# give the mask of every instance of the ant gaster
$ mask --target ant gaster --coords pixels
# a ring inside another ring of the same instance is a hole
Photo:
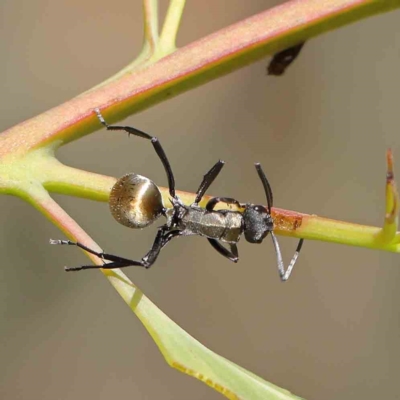
[[[213,248],[223,256],[236,263],[238,259],[237,243],[243,233],[249,243],[261,243],[266,236],[270,234],[275,248],[278,270],[282,281],[286,281],[289,277],[297,259],[304,240],[299,241],[297,248],[289,266],[285,269],[278,240],[273,231],[274,225],[271,215],[271,208],[273,204],[273,197],[270,185],[259,163],[254,164],[265,191],[267,202],[267,207],[248,203],[242,204],[233,198],[223,197],[215,197],[210,199],[204,209],[198,205],[207,190],[222,169],[224,162],[220,160],[205,175],[197,191],[194,202],[189,206],[185,205],[177,195],[175,189],[175,179],[168,159],[158,139],[133,127],[125,126],[111,126],[106,123],[99,110],[95,111],[101,123],[109,130],[123,130],[130,134],[150,140],[164,167],[168,180],[170,199],[172,207],[168,208],[164,206],[159,188],[150,179],[134,173],[128,174],[119,179],[112,188],[109,201],[111,213],[118,222],[131,228],[143,228],[151,224],[162,214],[168,221],[159,228],[152,247],[141,260],[132,260],[113,255],[95,251],[79,243],[66,240],[50,240],[52,244],[75,245],[108,262],[101,266],[93,265],[88,265],[76,267],[66,267],[65,271],[77,271],[85,269],[99,268],[110,269],[132,266],[151,267],[156,260],[161,250],[174,238],[182,236],[197,235],[206,237]],[[238,206],[243,212],[227,210],[213,210],[218,203]],[[220,243],[226,243],[229,249]]]

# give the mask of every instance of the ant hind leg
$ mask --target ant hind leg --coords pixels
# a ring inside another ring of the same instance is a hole
[[[76,267],[65,267],[65,271],[78,271],[86,269],[101,269],[99,268],[108,269],[121,268],[129,266],[139,266],[148,268],[145,262],[132,260],[106,253],[102,252],[98,252],[78,242],[73,242],[69,240],[50,240],[50,244],[65,245],[76,246],[96,256],[105,261],[112,261],[109,263],[105,263],[102,265],[88,265]]]
[[[121,130],[126,132],[130,135],[131,134],[151,141],[152,145],[161,161],[164,167],[167,177],[169,186],[169,190],[170,194],[173,198],[176,198],[175,187],[175,182],[174,177],[169,161],[161,144],[157,137],[152,136],[144,132],[133,127],[125,126],[108,125],[104,119],[99,109],[97,108],[93,111],[95,111],[100,122],[102,124],[109,130]]]

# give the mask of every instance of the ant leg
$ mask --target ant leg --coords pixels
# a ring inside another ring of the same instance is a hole
[[[294,255],[287,268],[285,272],[285,270],[283,261],[279,244],[277,239],[274,233],[272,231],[271,234],[272,239],[275,249],[277,260],[279,274],[282,281],[287,281],[289,278],[291,274],[298,257],[303,244],[304,239],[300,239]]]
[[[222,255],[227,258],[231,261],[236,263],[239,259],[237,245],[235,244],[229,244],[230,246],[231,251],[228,250],[215,239],[208,238],[209,243],[211,244],[214,249]]]
[[[212,211],[219,202],[222,202],[228,204],[235,204],[237,207],[242,208],[243,208],[243,204],[242,206],[236,199],[225,197],[216,197],[209,200],[206,206],[206,208],[208,211]]]
[[[169,233],[168,228],[166,225],[162,226],[158,229],[157,234],[152,247],[148,252],[142,259],[142,261],[146,264],[145,266],[146,268],[150,268],[153,263],[154,265],[154,263],[158,257],[161,250],[172,238],[172,237],[166,240],[166,236],[167,238]]]
[[[224,161],[220,160],[204,175],[203,180],[204,181],[202,181],[196,193],[196,197],[194,202],[193,204],[197,205],[201,200],[203,196],[220,172],[223,167],[225,163]]]
[[[154,263],[158,257],[160,252],[173,238],[178,237],[182,235],[182,231],[176,230],[170,232],[169,228],[165,225],[159,228],[155,239],[152,247],[148,253],[141,259],[145,264],[145,268],[150,268]]]
[[[95,265],[88,265],[77,267],[65,267],[65,271],[78,271],[86,269],[108,269],[121,268],[131,266],[140,266],[146,268],[150,268],[156,260],[162,248],[173,238],[179,236],[179,233],[174,233],[178,231],[169,232],[167,226],[161,226],[158,231],[152,247],[150,250],[140,261],[132,260],[109,254],[95,251],[80,243],[67,240],[51,240],[50,244],[70,245],[74,245],[106,261],[111,261],[111,263],[105,263],[101,266]]]
[[[171,240],[176,237],[182,236],[183,232],[178,230],[173,230],[175,231],[168,231],[164,236],[163,242],[162,246],[160,250],[166,246],[169,242]]]
[[[260,178],[262,182],[265,192],[267,200],[267,209],[269,214],[271,213],[271,209],[273,205],[273,196],[271,187],[261,166],[260,163],[255,163],[255,167]]]
[[[132,127],[126,126],[118,126],[108,125],[101,114],[100,110],[97,108],[93,111],[95,111],[100,122],[109,130],[121,130],[133,135],[150,140],[154,148],[164,167],[167,176],[169,187],[169,192],[172,197],[176,199],[175,186],[175,182],[172,170],[170,164],[166,155],[162,147],[160,142],[157,137],[154,137],[142,131]]]
[[[140,266],[145,267],[142,261],[136,261],[109,254],[102,252],[98,252],[78,242],[73,242],[69,240],[54,240],[50,239],[50,244],[65,245],[69,245],[76,246],[104,260],[113,262],[107,264],[103,264],[102,266],[92,265],[76,267],[65,267],[65,271],[78,271],[84,269],[97,269],[101,268],[108,269],[119,268],[127,266]]]
[[[237,245],[235,244],[229,244],[231,252],[228,250],[215,239],[207,238],[212,247],[222,255],[232,261],[236,263],[239,259]],[[216,197],[209,200],[206,206],[206,211],[213,211],[214,208],[219,202],[223,202],[227,204],[235,204],[237,207],[242,208],[242,206],[236,199],[225,197]]]

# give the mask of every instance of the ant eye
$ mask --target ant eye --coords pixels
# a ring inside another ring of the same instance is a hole
[[[157,186],[149,179],[140,175],[134,174],[127,174],[118,180],[113,187],[110,195],[109,204],[111,212],[114,218],[120,223],[131,228],[143,228],[149,225],[159,217],[163,210],[163,206],[161,194]]]

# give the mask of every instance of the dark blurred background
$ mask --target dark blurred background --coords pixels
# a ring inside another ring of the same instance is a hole
[[[281,79],[265,76],[268,58],[132,117],[124,121],[161,138],[175,172],[178,189],[195,191],[204,173],[220,158],[228,163],[208,194],[234,197],[244,202],[265,202],[263,191],[252,163],[261,162],[271,182],[277,207],[370,225],[381,225],[384,215],[385,151],[391,146],[396,160],[395,170],[400,177],[399,100],[400,94],[399,11],[378,16],[324,35],[308,42],[298,60]],[[290,282],[280,284],[272,245],[268,240],[260,247],[240,242],[240,262],[235,265],[220,257],[203,238],[184,238],[166,247],[155,266],[147,271],[133,268],[126,271],[133,281],[170,317],[209,348],[268,380],[310,400],[398,398],[400,282],[400,255],[319,242],[306,242]],[[0,398],[5,399],[99,399],[122,398],[145,399],[217,399],[222,397],[203,384],[168,367],[146,332],[99,271],[65,274],[62,266],[86,263],[88,259],[78,250],[47,245],[49,238],[63,237],[57,229],[33,208],[16,197],[0,197],[1,240],[0,297]],[[1,131],[57,105],[100,83],[132,60],[142,47],[142,1],[4,1],[0,2],[0,89]],[[117,177],[131,170],[149,177],[162,186],[167,185],[163,170],[149,143],[138,140],[127,141],[126,135],[110,134],[102,130],[62,148],[57,156],[69,165]],[[151,245],[156,227],[134,232],[114,222],[106,204],[56,195],[58,201],[105,250],[132,258],[141,257]],[[179,47],[279,3],[262,0],[188,2],[178,40]],[[292,256],[297,241],[282,237],[281,243],[286,261]],[[161,1],[161,14],[165,13],[167,1]]]

